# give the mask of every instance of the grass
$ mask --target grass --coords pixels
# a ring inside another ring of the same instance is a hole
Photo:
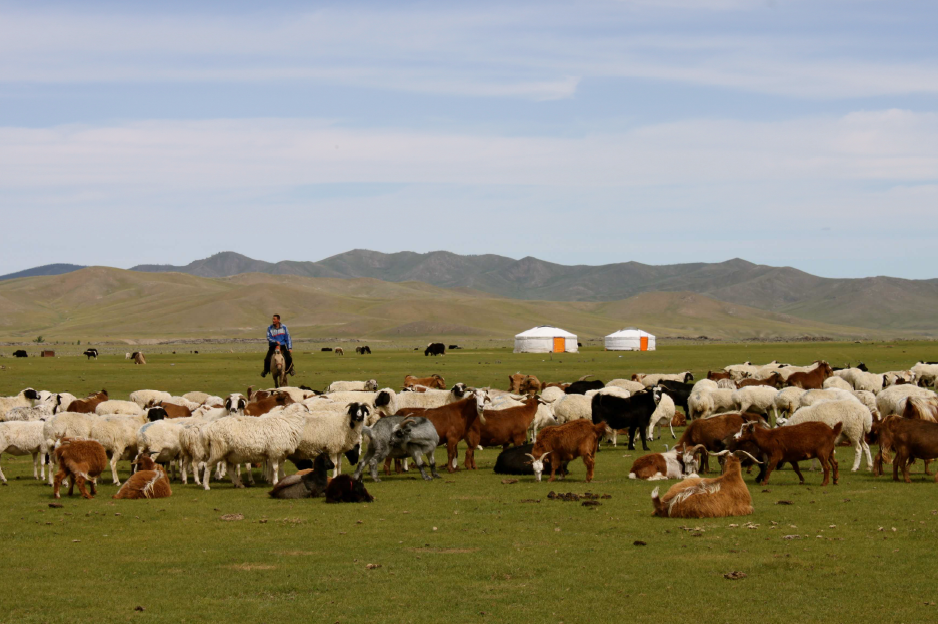
[[[915,473],[911,485],[849,471],[853,449],[838,449],[842,484],[820,489],[821,472],[805,472],[808,484],[800,487],[790,469],[775,472],[767,489],[749,482],[756,512],[750,517],[694,521],[650,518],[650,484],[627,479],[629,464],[643,452],[605,446],[597,457],[596,480],[586,485],[582,463],[577,460],[567,483],[538,483],[526,477],[508,485],[490,471],[498,451],[476,452],[478,467],[428,484],[411,475],[394,475],[367,487],[378,500],[370,505],[327,506],[320,501],[271,501],[264,486],[235,492],[227,482],[208,491],[175,483],[173,498],[154,501],[113,501],[114,486],[104,483],[95,501],[63,498],[64,508],[52,510],[50,489],[32,480],[29,459],[2,456],[10,486],[1,489],[0,537],[6,580],[0,587],[1,622],[133,621],[162,622],[253,622],[295,619],[330,622],[533,622],[712,620],[735,622],[846,621],[933,621],[938,613],[938,594],[933,578],[938,506],[933,482]],[[297,355],[302,381],[319,388],[331,379],[376,377],[384,384],[398,385],[404,372],[442,372],[449,381],[504,384],[505,375],[520,369],[548,379],[571,379],[590,371],[605,379],[641,370],[704,370],[733,362],[777,359],[801,363],[823,356],[833,362],[865,360],[873,371],[909,365],[919,358],[938,360],[938,347],[930,343],[826,344],[671,347],[650,354],[616,354],[593,351],[553,359],[494,351],[463,351],[435,360],[409,352],[375,353],[372,357]],[[20,361],[0,374],[3,395],[30,386],[83,392],[106,385],[116,398],[141,387],[158,387],[177,393],[198,388],[220,394],[239,389],[256,380],[259,354],[153,355],[145,368],[108,356],[92,363],[78,357]],[[549,491],[610,494],[597,509],[546,498]],[[743,580],[725,580],[724,573],[744,571]],[[224,521],[224,514],[243,514],[244,520]]]

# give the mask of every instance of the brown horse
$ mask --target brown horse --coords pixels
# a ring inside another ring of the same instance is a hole
[[[286,370],[285,359],[281,352],[280,347],[277,345],[271,359],[270,371],[274,384],[275,388],[287,385],[286,380],[287,374]]]

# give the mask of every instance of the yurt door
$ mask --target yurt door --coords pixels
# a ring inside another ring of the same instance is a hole
[[[640,339],[640,350],[643,351],[647,351],[648,349],[648,337],[646,336],[641,336]]]
[[[565,351],[565,338],[561,337],[553,337],[553,351],[556,352],[561,353]]]

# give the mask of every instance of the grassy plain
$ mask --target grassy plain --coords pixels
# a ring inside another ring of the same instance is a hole
[[[524,477],[509,485],[490,471],[498,451],[477,452],[478,471],[453,474],[430,484],[404,474],[367,486],[377,499],[372,505],[328,506],[320,501],[270,501],[263,486],[237,492],[224,482],[207,491],[175,483],[173,498],[154,501],[113,501],[114,487],[105,481],[96,500],[64,499],[63,509],[50,509],[51,490],[31,479],[29,460],[3,455],[3,466],[11,485],[0,490],[0,551],[6,574],[0,589],[0,622],[256,622],[295,620],[331,622],[531,622],[662,621],[789,622],[793,621],[922,622],[938,618],[934,549],[938,519],[938,487],[918,471],[909,485],[849,471],[852,449],[838,449],[842,484],[820,489],[820,472],[806,473],[808,485],[799,487],[791,470],[776,471],[767,489],[750,483],[756,512],[750,517],[694,521],[650,518],[649,494],[654,485],[627,479],[629,464],[643,452],[605,446],[597,458],[596,480],[586,485],[582,463],[574,463],[569,481],[551,484]],[[908,366],[918,359],[938,360],[938,344],[904,342],[889,344],[764,344],[666,348],[647,354],[618,354],[592,350],[560,356],[514,355],[507,349],[461,351],[434,360],[408,351],[339,356],[297,352],[297,381],[319,388],[332,379],[376,378],[384,385],[398,386],[404,373],[441,373],[450,381],[503,386],[506,375],[522,369],[545,379],[572,379],[591,372],[604,380],[641,371],[692,369],[696,375],[731,362],[780,360],[803,364],[821,356],[834,363],[865,361],[875,371]],[[82,393],[105,386],[115,398],[142,387],[157,387],[176,393],[197,389],[223,394],[257,382],[259,353],[152,355],[144,368],[115,357],[8,360],[0,376],[0,394],[12,394],[26,385]],[[611,494],[597,509],[546,498],[549,491]],[[733,570],[748,575],[739,581],[723,578]],[[241,513],[244,520],[224,521],[222,515]]]

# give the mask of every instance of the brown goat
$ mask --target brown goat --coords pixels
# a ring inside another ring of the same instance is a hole
[[[674,485],[660,499],[658,495],[659,487],[652,492],[653,516],[680,518],[706,518],[749,515],[753,513],[752,500],[748,488],[742,478],[740,459],[724,450],[720,455],[726,454],[723,473],[720,477],[712,479],[690,478]]]
[[[436,373],[428,377],[418,377],[411,375],[405,375],[403,389],[413,388],[416,386],[423,386],[432,389],[446,389],[445,379]]]
[[[738,432],[745,422],[757,422],[764,426],[768,425],[760,414],[734,412],[702,419],[697,419],[690,422],[677,443],[675,448],[688,448],[702,445],[706,450],[715,452],[724,450],[722,441],[727,436]],[[702,473],[709,472],[709,458],[708,454],[703,454],[700,464]]]
[[[103,389],[99,392],[83,399],[79,399],[71,402],[67,411],[79,413],[94,413],[98,404],[107,400],[108,400],[108,394],[106,389]]]
[[[718,381],[722,379],[731,379],[731,375],[729,372],[719,371],[708,371],[706,378],[713,381]]]
[[[784,381],[778,372],[774,372],[764,379],[747,378],[737,383],[737,387],[741,388],[749,386],[763,385],[767,386],[780,387],[784,385]]]
[[[688,474],[696,473],[697,465],[695,458],[696,452],[701,449],[706,450],[702,445],[688,449],[682,450],[674,448],[664,453],[652,453],[640,457],[633,462],[629,474],[630,479],[652,480],[673,479],[679,479]]]
[[[191,416],[191,410],[186,406],[160,401],[154,406],[163,408],[166,413],[166,418],[171,419],[189,417]]]
[[[53,481],[53,492],[56,499],[60,498],[60,492],[61,484],[66,478],[70,479],[68,494],[70,497],[76,484],[82,497],[90,499],[96,495],[96,480],[107,467],[108,463],[106,452],[103,446],[97,441],[77,438],[62,438],[55,450],[56,462],[60,468]],[[85,487],[85,481],[90,483],[90,496]]]
[[[458,453],[457,448],[459,441],[466,439],[470,430],[478,419],[484,425],[486,421],[484,413],[484,407],[486,403],[490,403],[490,399],[484,390],[476,388],[471,390],[471,396],[461,400],[436,408],[425,409],[421,408],[405,408],[400,410],[395,414],[401,416],[416,415],[427,418],[434,426],[439,436],[439,445],[447,445],[447,469],[451,474],[457,470]]]
[[[286,393],[277,393],[279,394],[269,396],[263,399],[248,403],[244,409],[245,416],[260,416],[266,414],[276,407],[281,406],[287,406],[296,402]]]
[[[582,457],[587,470],[585,479],[588,483],[593,479],[596,452],[600,438],[609,430],[605,422],[594,424],[585,419],[578,419],[561,425],[544,428],[539,432],[531,454],[533,468],[538,481],[541,480],[545,458],[550,454],[551,474],[549,481],[553,483],[557,468],[578,457]]]
[[[523,405],[501,410],[484,410],[485,423],[475,422],[466,436],[468,447],[466,451],[464,464],[467,469],[475,469],[474,450],[478,447],[502,446],[504,450],[511,445],[520,446],[526,442],[527,431],[534,419],[541,400],[536,396],[529,396]]]
[[[166,498],[172,495],[171,487],[165,471],[159,466],[147,455],[143,455],[133,463],[138,466],[138,470],[126,480],[119,490],[112,498],[117,499],[139,499]]]
[[[787,381],[788,385],[801,388],[806,390],[811,389],[821,389],[825,380],[833,375],[832,367],[826,362],[820,361],[816,368],[808,372],[796,372],[789,375]]]
[[[881,450],[892,449],[895,453],[893,464],[893,480],[899,481],[898,473],[901,467],[905,483],[911,483],[909,475],[909,466],[914,459],[932,460],[938,458],[938,423],[921,420],[913,420],[892,415],[874,424]],[[882,474],[882,453],[877,458],[877,474]],[[935,474],[935,482],[938,482],[938,474]]]
[[[773,429],[763,429],[756,427],[754,423],[748,424],[742,428],[736,439],[740,442],[753,442],[758,446],[763,456],[768,458],[763,485],[768,484],[772,470],[781,462],[790,462],[802,485],[804,480],[798,465],[799,461],[816,458],[820,461],[824,472],[823,487],[829,484],[831,464],[833,468],[833,483],[837,486],[839,479],[839,466],[834,456],[835,442],[843,427],[843,423],[839,422],[832,428],[822,422],[807,422],[799,424]]]

